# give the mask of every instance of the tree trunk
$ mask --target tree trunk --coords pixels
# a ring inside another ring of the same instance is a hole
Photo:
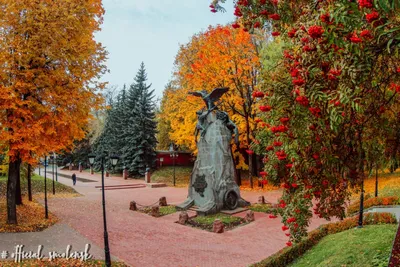
[[[20,168],[20,164],[17,172],[17,176],[16,191],[15,199],[16,205],[22,205],[22,201],[21,188],[21,183]]]
[[[29,201],[32,201],[32,195],[31,180],[31,166],[32,165],[28,164],[27,173],[28,190],[28,195]]]
[[[18,174],[20,170],[20,164],[21,162],[19,158],[18,159],[12,162],[10,160],[9,165],[8,175],[7,188],[7,223],[10,224],[17,224],[16,200],[16,192],[17,186]]]

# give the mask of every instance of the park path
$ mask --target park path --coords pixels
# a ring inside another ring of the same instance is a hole
[[[175,266],[219,266],[247,266],[263,259],[285,247],[287,238],[282,231],[280,219],[270,219],[267,214],[257,213],[255,222],[221,234],[217,234],[177,224],[179,214],[177,213],[158,218],[129,210],[129,202],[133,200],[142,205],[149,205],[157,202],[160,197],[165,196],[169,204],[177,204],[186,199],[188,189],[171,187],[157,188],[146,188],[141,188],[118,190],[106,190],[107,222],[111,253],[131,266]],[[78,177],[91,180],[94,182],[78,182],[74,188],[84,196],[73,198],[64,199],[50,198],[49,203],[49,209],[68,225],[99,247],[103,247],[103,227],[102,220],[101,191],[94,186],[100,185],[100,175],[74,171]],[[275,203],[280,195],[278,190],[265,193],[256,192],[242,192],[243,197],[254,204],[261,194],[265,196],[266,200]],[[124,180],[119,177],[105,178],[105,185],[136,184],[144,182],[140,180]],[[327,221],[315,217],[309,228],[313,229]],[[69,185],[73,185],[71,179],[59,177],[59,182]],[[60,171],[64,175],[71,176],[73,171]]]

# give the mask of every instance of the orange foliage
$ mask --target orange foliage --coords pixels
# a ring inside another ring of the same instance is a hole
[[[0,136],[1,144],[9,149],[8,154],[13,161],[19,158],[34,165],[39,157],[50,151],[56,151],[70,147],[74,139],[84,138],[90,108],[100,105],[100,99],[95,91],[102,88],[104,84],[97,82],[98,75],[105,71],[104,61],[107,54],[102,46],[94,40],[93,32],[98,31],[104,11],[100,0],[83,1],[79,0],[57,1],[41,0],[37,1],[25,0],[3,0],[0,6],[0,61],[0,126]]]
[[[229,25],[225,26],[210,27],[206,32],[195,35],[188,44],[181,46],[175,62],[176,69],[173,82],[175,90],[169,90],[165,95],[166,100],[163,119],[170,121],[171,127],[170,138],[179,145],[185,146],[194,151],[196,147],[193,135],[197,118],[195,111],[202,109],[204,105],[200,98],[188,96],[188,92],[205,89],[210,92],[217,87],[230,87],[229,91],[224,95],[220,109],[228,112],[231,118],[239,128],[241,147],[247,148],[253,139],[252,133],[256,126],[255,120],[257,108],[256,99],[252,97],[252,93],[258,89],[259,72],[261,68],[258,55],[257,47],[251,35],[241,30],[235,30]],[[237,151],[235,156],[239,156],[242,167],[244,167],[243,158]],[[238,149],[234,146],[234,151]]]

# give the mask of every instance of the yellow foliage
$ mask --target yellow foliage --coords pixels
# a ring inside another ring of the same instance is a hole
[[[205,32],[194,35],[189,43],[181,46],[175,61],[176,70],[173,81],[175,90],[170,90],[164,94],[165,104],[162,119],[169,121],[171,126],[170,137],[177,145],[181,145],[195,151],[196,147],[194,136],[194,132],[197,120],[195,112],[205,107],[200,98],[188,95],[190,91],[206,90],[210,92],[216,87],[229,87],[229,91],[222,97],[222,103],[218,105],[221,110],[228,112],[232,121],[238,126],[240,144],[240,148],[248,148],[252,140],[255,126],[254,121],[257,109],[257,100],[252,97],[252,92],[258,90],[258,83],[260,67],[257,49],[250,34],[240,30],[236,30],[229,26],[223,26],[211,27]],[[234,156],[239,156],[240,161],[238,167],[245,168],[244,157],[238,153],[238,148],[233,146]]]
[[[106,52],[99,42],[95,42],[93,34],[100,29],[104,12],[101,0],[82,1],[78,0],[59,1],[3,0],[0,6],[0,28],[5,30],[0,31],[0,60],[2,64],[0,71],[0,110],[4,111],[0,117],[0,145],[7,146],[10,160],[20,159],[24,162],[35,164],[39,157],[51,151],[59,151],[72,146],[75,139],[82,139],[85,135],[85,130],[91,109],[100,105],[101,99],[96,91],[105,85],[97,80],[106,69],[104,63],[106,56]]]

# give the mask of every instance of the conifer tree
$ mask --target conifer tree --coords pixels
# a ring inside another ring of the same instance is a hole
[[[133,173],[143,175],[147,168],[152,168],[155,166],[156,158],[156,154],[155,149],[157,144],[156,135],[157,121],[156,123],[154,96],[154,90],[149,90],[152,84],[146,85],[147,77],[143,61],[135,78],[135,82],[132,88],[132,94],[137,97],[136,100],[136,104],[131,111],[133,115],[134,122],[132,125],[132,130],[130,137],[134,150],[130,149],[130,152],[134,152],[129,156],[133,156],[133,160],[130,164],[129,170]],[[126,145],[130,145],[128,142]]]

